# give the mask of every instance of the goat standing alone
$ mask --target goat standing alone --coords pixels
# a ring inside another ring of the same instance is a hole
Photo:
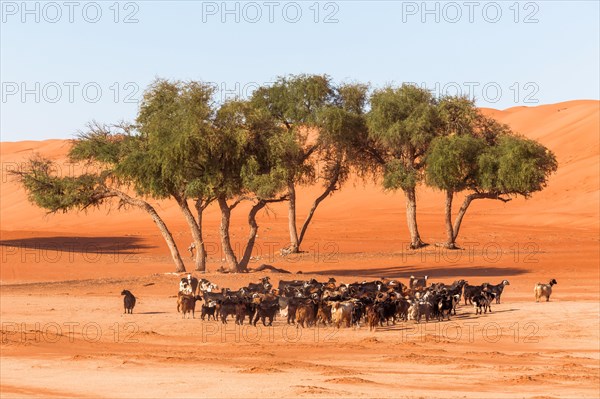
[[[552,286],[558,283],[555,279],[551,279],[548,284],[537,283],[534,287],[534,291],[536,302],[539,302],[539,298],[546,297],[546,302],[548,302],[551,294],[552,294]]]
[[[134,295],[128,290],[123,290],[120,294],[124,296],[124,313],[129,313],[131,314],[135,305],[136,301],[136,299]]]

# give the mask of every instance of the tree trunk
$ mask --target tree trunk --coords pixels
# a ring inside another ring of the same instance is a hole
[[[447,237],[447,241],[445,247],[449,249],[456,249],[455,240],[455,236],[453,227],[452,222],[452,212],[453,190],[446,190],[445,217],[445,221]]]
[[[294,183],[291,180],[288,184],[288,193],[289,197],[288,212],[288,220],[290,239],[290,244],[287,250],[290,253],[298,253],[300,244],[297,231],[296,218],[296,195]]]
[[[243,256],[238,265],[237,270],[239,272],[245,272],[248,270],[248,266],[254,246],[258,230],[258,225],[256,221],[256,216],[259,211],[266,205],[265,201],[260,200],[259,202],[252,207],[249,213],[248,218],[248,222],[250,229],[248,240],[245,248]]]
[[[309,223],[310,223],[315,212],[320,203],[331,193],[336,190],[337,183],[339,179],[339,173],[337,173],[328,186],[324,192],[318,197],[314,201],[312,206],[302,227],[298,243],[298,247],[300,246],[305,236]]]
[[[205,246],[203,238],[203,228],[202,224],[203,220],[203,212],[211,201],[207,201],[204,205],[202,202],[202,199],[198,199],[195,204],[195,206],[197,213],[197,220],[198,230],[200,241],[200,246],[196,245],[198,251],[196,257],[197,271],[206,271],[206,263],[207,255]],[[200,259],[198,262],[198,258]]]
[[[221,212],[221,220],[220,231],[221,243],[225,258],[231,272],[238,272],[238,261],[232,248],[229,233],[230,219],[231,213],[231,209],[227,202],[226,197],[221,196],[217,199]]]
[[[475,198],[473,194],[466,196],[464,201],[460,208],[456,217],[453,229],[453,242],[455,242],[459,232],[462,221],[463,218],[468,208],[471,203]]]
[[[187,200],[184,196],[174,195],[190,229],[195,245],[197,249],[195,261],[195,270],[203,272],[205,271],[205,262],[201,252],[202,240],[200,228],[197,222],[188,205]]]
[[[186,272],[186,269],[176,245],[172,235],[165,223],[152,206],[146,203],[145,210],[149,213],[161,232],[169,248],[172,258],[175,263],[176,267],[176,272],[181,273]]]
[[[418,230],[417,220],[416,217],[417,213],[416,206],[416,197],[415,188],[411,188],[409,189],[405,189],[404,191],[406,198],[406,202],[407,222],[411,239],[411,243],[410,245],[411,249],[417,249],[423,247],[427,245],[421,239]]]
[[[119,191],[111,191],[111,193],[119,198],[122,202],[142,209],[149,213],[151,217],[159,229],[169,249],[174,262],[176,266],[176,272],[181,273],[186,271],[186,269],[176,245],[176,244],[170,231],[162,219],[156,211],[150,204],[143,200],[131,197],[124,193]]]
[[[456,241],[461,225],[464,216],[469,206],[473,200],[478,199],[493,199],[501,201],[505,203],[511,200],[510,198],[503,198],[500,193],[472,193],[474,194],[467,195],[456,217],[453,230],[453,240]]]

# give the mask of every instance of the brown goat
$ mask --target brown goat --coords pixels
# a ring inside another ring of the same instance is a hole
[[[187,294],[183,293],[185,292],[180,291],[178,294],[177,299],[177,311],[178,313],[181,312],[182,303],[184,299],[184,298],[188,298],[188,299],[193,297],[193,295]]]
[[[324,303],[322,303],[321,305],[320,303],[317,313],[316,322],[319,323],[323,323],[325,326],[332,323],[331,306]]]
[[[314,324],[315,317],[314,310],[314,305],[312,302],[308,304],[303,304],[299,305],[296,311],[296,325],[297,329],[300,326],[304,328],[306,322],[306,327],[309,327]]]
[[[379,323],[380,321],[379,314],[374,307],[375,306],[370,306],[367,310],[367,321],[369,326],[369,330],[371,331],[375,329]]]
[[[191,296],[185,295],[181,297],[181,306],[182,318],[186,318],[186,316],[190,313],[192,314],[192,318],[195,318],[195,307],[196,301],[203,299],[199,296]]]

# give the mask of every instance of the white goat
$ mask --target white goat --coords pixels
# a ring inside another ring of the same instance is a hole
[[[536,302],[540,302],[539,301],[542,297],[546,297],[546,301],[548,302],[551,294],[552,294],[552,286],[558,283],[555,279],[551,279],[548,284],[538,283],[534,286],[534,291]]]

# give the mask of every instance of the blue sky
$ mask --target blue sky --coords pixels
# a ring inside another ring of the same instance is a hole
[[[413,82],[430,88],[437,94],[470,94],[483,106],[503,109],[520,105],[532,106],[575,99],[599,99],[600,10],[598,1],[472,1],[443,2],[379,1],[258,1],[254,2],[150,1],[117,2],[113,1],[36,2],[2,1],[0,61],[2,88],[0,133],[2,141],[71,137],[89,121],[114,122],[134,119],[143,88],[156,77],[204,80],[217,84],[219,99],[248,94],[258,85],[270,82],[279,75],[301,73],[327,73],[336,81],[366,81],[376,87],[391,83]]]

